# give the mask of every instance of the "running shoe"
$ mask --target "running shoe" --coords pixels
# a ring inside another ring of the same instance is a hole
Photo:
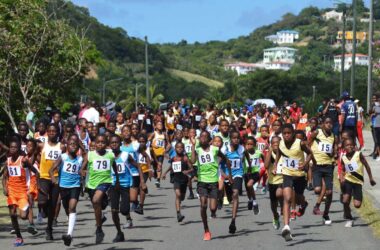
[[[282,234],[281,232],[283,238],[287,241],[292,241],[293,239],[293,237],[292,237],[289,225],[285,225],[282,230]]]
[[[353,227],[354,221],[352,220],[347,220],[346,224],[345,225],[346,228],[350,228]]]
[[[55,227],[57,227],[58,223],[57,219],[54,219],[53,222],[52,226]]]
[[[308,205],[308,203],[306,200],[304,206],[300,206],[298,212],[297,211],[297,216],[299,217],[303,216],[305,212]]]
[[[211,219],[216,219],[216,212],[211,212],[210,220]]]
[[[323,220],[325,225],[331,225],[332,223],[332,222],[329,216],[327,215],[323,215]]]
[[[100,244],[103,240],[105,235],[102,229],[97,229],[96,232],[96,244]]]
[[[10,232],[10,234],[16,234],[16,230],[12,229]]]
[[[139,205],[138,205],[136,209],[133,211],[136,213],[142,215],[144,214],[143,208]]]
[[[290,219],[291,221],[296,220],[297,212],[295,210],[291,210],[290,217]]]
[[[231,223],[229,226],[229,233],[231,234],[235,234],[236,230],[236,226],[235,223]]]
[[[127,219],[127,223],[123,225],[123,229],[132,228],[133,227],[133,223],[132,219]]]
[[[248,209],[248,210],[252,210],[253,208],[253,201],[248,201],[248,207],[247,205]]]
[[[14,241],[14,247],[19,247],[24,245],[23,239],[21,238],[16,238]]]
[[[179,223],[183,221],[185,217],[186,216],[181,215],[183,214],[178,214],[177,216],[177,220]]]
[[[267,192],[267,188],[265,186],[261,189],[261,192],[264,196]]]
[[[117,233],[116,237],[113,239],[113,243],[122,242],[126,241],[125,240],[124,233],[122,232],[118,233]]]
[[[62,235],[62,239],[64,243],[65,246],[70,246],[72,241],[72,239],[71,235]]]
[[[280,223],[279,219],[276,219],[274,218],[272,223],[275,230],[278,230],[280,227]]]
[[[195,199],[193,192],[192,194],[191,192],[187,198],[188,200],[192,200]]]
[[[254,215],[258,215],[260,213],[259,206],[260,205],[257,204],[253,205],[253,211]]]
[[[107,218],[103,213],[102,218],[102,226],[107,220]]]
[[[54,240],[53,236],[52,229],[46,229],[45,234],[46,232],[46,238],[45,236],[46,240],[50,241]]]
[[[160,188],[160,182],[158,181],[156,181],[155,184],[157,188]]]
[[[218,202],[217,207],[218,210],[221,210],[223,207],[223,200],[222,199],[218,199],[217,202]]]
[[[223,205],[229,205],[230,204],[227,197],[224,197],[223,200]]]
[[[27,227],[27,232],[33,235],[35,235],[39,232],[38,231],[34,224],[29,224]]]
[[[320,208],[315,206],[313,209],[313,214],[316,215],[322,215],[322,211],[321,213]]]
[[[204,235],[203,240],[206,241],[210,241],[211,239],[211,233],[209,232],[205,232]]]
[[[132,203],[130,211],[133,212],[134,212],[137,207],[138,206],[134,203]]]
[[[313,189],[313,187],[312,183],[309,183],[307,186],[307,190],[310,191],[314,190]]]
[[[37,224],[39,224],[39,225],[43,224],[43,217],[41,213],[39,212],[37,215]]]

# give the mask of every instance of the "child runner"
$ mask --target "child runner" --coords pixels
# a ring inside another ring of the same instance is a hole
[[[225,155],[220,152],[218,148],[214,146],[210,146],[211,136],[206,130],[200,134],[199,143],[199,147],[196,148],[195,138],[191,137],[192,147],[192,157],[191,161],[194,165],[198,158],[198,182],[197,187],[198,193],[200,197],[200,211],[205,233],[203,239],[207,241],[211,239],[211,233],[208,226],[207,219],[207,206],[210,199],[210,209],[212,214],[215,214],[217,208],[218,186],[218,157],[227,162],[227,165],[230,171],[231,164],[225,156]],[[233,183],[231,172],[230,173],[228,178],[229,178],[230,183]]]
[[[74,228],[76,220],[76,207],[78,202],[81,189],[81,172],[82,166],[87,164],[86,160],[84,160],[83,161],[83,156],[86,159],[86,151],[82,152],[83,155],[78,155],[79,147],[79,140],[69,139],[67,143],[67,152],[61,155],[57,160],[52,167],[49,172],[51,179],[52,183],[57,183],[57,180],[53,173],[58,170],[59,173],[58,180],[62,202],[67,215],[68,215],[68,227],[67,234],[62,235],[62,239],[66,246],[70,246],[72,241],[73,233]]]
[[[347,221],[345,227],[353,227],[354,218],[352,216],[350,206],[351,199],[353,196],[353,203],[356,208],[360,208],[362,203],[363,196],[362,192],[362,188],[364,181],[364,168],[365,168],[369,178],[371,186],[377,185],[373,178],[370,167],[361,152],[355,149],[355,144],[353,139],[349,138],[344,141],[343,143],[346,153],[342,158],[342,164],[344,167],[340,178],[343,188],[344,217]]]
[[[34,139],[39,140],[39,141],[44,143],[47,142],[48,138],[46,130],[46,126],[44,122],[43,121],[39,121],[37,124],[37,132],[34,133]]]
[[[153,176],[153,169],[151,169],[151,155],[150,153],[151,149],[147,142],[147,138],[145,134],[140,134],[138,137],[138,141],[142,146],[146,145],[146,149],[145,152],[147,156],[147,157],[143,155],[145,154],[139,153],[138,156],[138,163],[140,164],[141,170],[143,174],[144,183]],[[144,213],[143,209],[145,201],[146,194],[148,194],[148,188],[144,189],[140,189],[140,199],[138,207],[135,209],[135,213],[143,215]]]
[[[37,180],[39,177],[39,168],[38,161],[40,160],[40,156],[37,152],[37,141],[33,139],[29,139],[27,143],[27,152],[28,152],[26,156],[29,165],[34,167],[35,171],[30,171],[30,177],[28,185],[28,193],[29,205],[30,209],[28,214],[29,224],[27,228],[28,232],[34,235],[38,233],[37,229],[34,224],[33,219],[33,213],[34,201],[36,201],[38,197],[38,185]]]
[[[112,151],[107,151],[107,141],[105,135],[98,135],[95,142],[96,146],[96,151],[90,151],[87,155],[88,166],[83,166],[83,172],[88,168],[88,178],[87,187],[89,191],[90,196],[94,211],[96,222],[96,244],[100,244],[103,240],[105,235],[102,229],[102,211],[106,208],[108,204],[108,200],[107,193],[113,182],[113,180],[111,168],[112,168],[116,176],[115,187],[117,190],[119,187],[119,181],[117,167],[115,161],[115,157]]]
[[[305,171],[303,171],[311,159],[311,152],[306,143],[296,138],[292,124],[287,123],[283,125],[282,132],[283,138],[280,142],[279,151],[277,154],[272,173],[276,176],[277,172],[278,163],[282,155],[282,161],[283,185],[284,203],[283,201],[284,226],[282,230],[282,235],[287,242],[293,239],[289,225],[289,220],[290,206],[293,187],[296,195],[297,203],[302,205],[299,210],[301,216],[303,215],[308,204],[303,194],[306,187]],[[307,155],[306,160],[304,154],[305,152]]]
[[[318,196],[317,202],[314,207],[313,212],[314,214],[319,215],[321,214],[319,207],[324,195],[326,195],[325,205],[325,209],[323,215],[323,220],[326,225],[330,225],[332,221],[330,219],[328,215],[332,200],[333,179],[334,171],[334,164],[335,158],[337,151],[337,139],[334,135],[332,131],[333,125],[333,120],[329,117],[324,117],[322,123],[322,128],[315,131],[311,133],[309,140],[309,145],[310,145],[317,165],[313,168],[313,183],[315,194],[319,195]],[[322,180],[324,180],[325,192],[322,192]]]
[[[277,231],[280,227],[280,223],[279,216],[280,216],[277,209],[279,204],[281,207],[281,212],[283,207],[283,188],[282,165],[282,161],[281,157],[277,166],[276,173],[274,176],[273,171],[274,163],[276,159],[276,156],[279,150],[279,146],[281,138],[277,136],[273,136],[271,142],[271,146],[267,155],[265,159],[265,167],[268,171],[268,184],[270,200],[272,215],[273,213],[273,226]]]
[[[177,142],[175,146],[175,150],[176,154],[170,159],[171,164],[169,168],[165,172],[163,175],[163,179],[165,179],[166,175],[169,171],[173,173],[173,181],[176,198],[175,204],[176,208],[177,216],[177,221],[182,222],[185,217],[182,215],[180,210],[181,204],[185,197],[188,181],[188,176],[193,170],[192,165],[187,156],[184,149],[184,144],[181,142]]]

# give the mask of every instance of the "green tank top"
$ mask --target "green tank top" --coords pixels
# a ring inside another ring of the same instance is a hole
[[[88,154],[88,166],[89,176],[87,184],[87,188],[91,189],[95,189],[101,184],[112,184],[112,166],[115,159],[113,152],[107,151],[105,155],[101,156],[95,151],[90,151]]]
[[[211,183],[219,182],[218,181],[219,178],[218,173],[218,156],[219,148],[214,146],[210,146],[209,151],[206,151],[201,148],[203,147],[197,147],[196,150],[198,157],[198,182]]]
[[[251,166],[252,168],[251,173],[255,173],[259,172],[260,166],[260,161],[262,154],[259,150],[255,150],[255,152],[254,154],[250,154],[249,152],[249,157],[251,161]],[[244,162],[244,173],[247,173],[249,165],[247,159],[245,159]]]

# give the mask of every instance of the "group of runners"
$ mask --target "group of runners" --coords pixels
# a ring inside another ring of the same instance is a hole
[[[34,136],[30,136],[28,123],[21,122],[18,126],[16,135],[11,137],[6,145],[1,143],[1,149],[8,154],[2,173],[3,190],[6,196],[15,239],[14,246],[24,245],[18,218],[29,220],[27,231],[32,234],[37,234],[33,210],[36,202],[37,218],[39,222],[47,217],[46,240],[53,240],[53,231],[61,204],[68,218],[68,228],[62,239],[66,246],[71,245],[77,214],[77,206],[80,196],[88,195],[91,202],[96,222],[95,242],[102,243],[104,236],[102,225],[106,219],[104,212],[110,203],[112,218],[116,231],[115,243],[124,241],[123,228],[133,227],[131,212],[144,215],[145,198],[148,192],[147,181],[154,180],[157,189],[168,175],[173,186],[176,198],[175,205],[177,219],[180,224],[186,218],[181,212],[181,203],[188,193],[188,199],[200,199],[200,213],[204,229],[204,240],[212,240],[211,231],[208,224],[207,208],[215,219],[218,211],[228,204],[233,205],[229,233],[234,234],[237,229],[237,216],[240,196],[245,192],[248,199],[247,209],[258,215],[263,207],[271,209],[273,216],[273,228],[280,229],[280,217],[283,224],[281,233],[286,241],[293,240],[289,221],[304,216],[308,204],[304,195],[305,189],[314,190],[317,198],[311,213],[321,216],[325,225],[332,224],[329,214],[332,197],[334,171],[336,167],[341,189],[341,199],[346,227],[352,227],[354,220],[349,207],[353,196],[354,207],[360,208],[363,197],[362,190],[365,168],[371,185],[375,185],[369,165],[356,144],[356,133],[341,120],[340,129],[334,130],[335,122],[326,112],[309,119],[298,110],[296,105],[270,108],[263,104],[237,109],[227,108],[219,110],[211,105],[202,111],[197,106],[189,107],[176,102],[154,113],[142,107],[128,117],[122,112],[117,113],[114,120],[110,119],[104,124],[96,124],[79,117],[75,124],[54,122],[54,113],[52,123],[37,122]],[[346,96],[341,110],[356,118],[357,108],[348,105],[356,105]],[[257,203],[256,192],[260,188],[263,193],[269,192],[270,206]],[[120,214],[126,217],[127,223],[121,226]],[[319,207],[324,200],[325,206],[322,212]]]

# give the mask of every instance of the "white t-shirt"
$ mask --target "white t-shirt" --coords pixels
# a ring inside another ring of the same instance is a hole
[[[99,123],[99,112],[94,108],[92,107],[84,111],[83,115],[82,117],[86,119],[89,122],[91,122],[95,124]]]

